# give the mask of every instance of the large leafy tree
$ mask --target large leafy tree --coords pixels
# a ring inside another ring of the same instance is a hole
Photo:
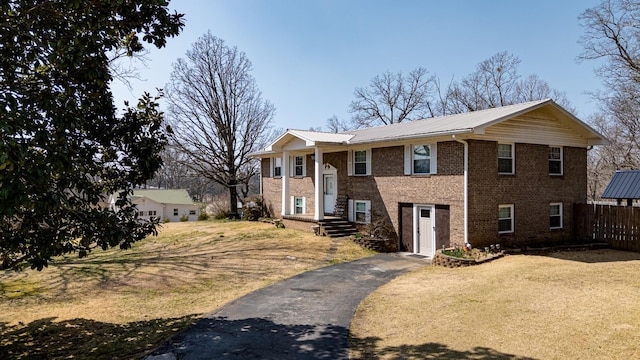
[[[263,147],[271,135],[270,126],[275,110],[271,103],[263,99],[254,79],[251,75],[252,65],[246,55],[235,47],[228,47],[223,40],[208,33],[198,39],[186,55],[175,63],[167,89],[167,98],[170,104],[168,118],[173,129],[172,139],[177,147],[187,158],[186,164],[197,174],[223,186],[228,189],[232,214],[237,213],[238,189],[246,197],[250,181],[257,173],[257,167],[255,161],[249,154]]]
[[[167,141],[166,130],[162,128],[162,116],[155,98],[145,94],[133,108],[129,108],[118,115],[109,86],[113,76],[109,66],[114,54],[135,55],[144,50],[143,42],[162,48],[168,38],[177,35],[183,26],[182,15],[170,13],[167,0],[100,0],[88,1],[66,0],[9,0],[0,3],[0,263],[2,268],[18,268],[27,265],[40,270],[55,256],[76,251],[82,256],[96,246],[104,249],[114,246],[124,248],[156,231],[156,223],[140,223],[128,198],[132,188],[150,178],[161,164],[160,152]],[[119,211],[112,211],[99,206],[111,193],[116,193]]]

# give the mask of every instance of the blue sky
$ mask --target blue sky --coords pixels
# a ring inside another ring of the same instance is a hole
[[[581,118],[587,122],[596,108],[587,92],[599,90],[601,81],[593,74],[594,62],[576,62],[582,49],[578,41],[584,30],[576,19],[584,10],[598,4],[600,0],[540,0],[536,1],[498,0],[383,1],[363,0],[173,0],[170,8],[185,14],[186,24],[183,32],[178,38],[170,39],[166,48],[150,51],[148,67],[139,70],[144,81],[132,81],[133,92],[117,82],[112,86],[118,108],[124,100],[134,101],[143,92],[165,87],[172,70],[172,63],[184,55],[193,42],[208,31],[244,52],[253,64],[253,74],[264,97],[275,105],[276,111],[273,126],[277,128],[306,129],[325,125],[326,120],[335,114],[341,119],[350,118],[348,107],[356,87],[367,86],[373,77],[387,71],[407,73],[418,67],[424,67],[446,84],[453,78],[458,80],[474,71],[478,63],[501,51],[506,51],[520,58],[519,75],[536,74],[554,88],[565,92]]]

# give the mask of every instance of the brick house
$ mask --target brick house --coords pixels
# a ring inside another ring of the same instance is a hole
[[[441,246],[462,245],[467,242],[476,247],[497,243],[507,246],[571,240],[572,236],[572,204],[586,201],[587,166],[588,147],[609,143],[606,138],[549,99],[478,111],[335,134],[310,131],[288,130],[262,151],[252,154],[261,159],[261,192],[271,216],[282,217],[286,225],[310,230],[308,221],[318,222],[334,214],[342,205],[346,210],[344,216],[366,231],[380,227],[387,229],[388,236],[396,240],[398,249],[430,256]]]

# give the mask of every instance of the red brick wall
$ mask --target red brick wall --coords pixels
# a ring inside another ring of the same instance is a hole
[[[506,246],[551,243],[571,239],[572,219],[572,203],[586,201],[586,149],[580,148],[564,147],[563,176],[549,176],[548,171],[548,146],[516,143],[515,148],[515,175],[498,175],[497,164],[497,142],[469,140],[469,239],[472,245],[477,246],[500,243]],[[514,204],[514,232],[510,234],[498,234],[498,207],[502,204]],[[563,229],[549,230],[549,203],[563,202]]]
[[[515,175],[497,175],[497,142],[469,140],[469,241],[475,246],[483,246],[494,243],[506,245],[523,245],[568,240],[572,239],[572,203],[586,201],[586,148],[563,147],[563,176],[548,176],[548,145],[515,144]],[[372,149],[372,176],[347,176],[347,151],[323,154],[323,161],[337,168],[338,184],[338,194],[347,195],[349,199],[371,201],[373,215],[387,217],[391,222],[397,234],[399,234],[399,203],[450,205],[450,244],[462,244],[464,240],[464,182],[463,165],[464,147],[461,143],[451,141],[437,143],[437,174],[410,176],[404,175],[404,146],[398,146]],[[314,167],[311,156],[307,156],[307,178],[290,178],[290,196],[305,196],[307,214],[314,214]],[[269,160],[262,161],[263,191],[265,203],[273,216],[279,217],[281,200],[281,178],[269,178]],[[514,204],[515,230],[513,234],[498,235],[498,208],[499,204]],[[549,204],[553,202],[563,202],[563,229],[549,230]]]
[[[350,176],[347,187],[347,194],[350,199],[359,200],[371,200],[372,216],[385,216],[389,218],[398,236],[400,232],[399,225],[399,203],[450,205],[450,243],[463,244],[464,240],[463,157],[464,149],[462,144],[455,142],[443,142],[437,144],[437,175],[404,175],[404,147],[400,146],[372,149],[372,176]]]

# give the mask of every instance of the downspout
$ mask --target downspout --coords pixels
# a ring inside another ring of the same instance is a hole
[[[468,200],[468,143],[466,140],[458,139],[457,140],[456,135],[452,135],[452,138],[456,141],[464,145],[464,160],[463,164],[464,174],[464,243],[469,245],[468,232],[468,207],[469,209]]]

